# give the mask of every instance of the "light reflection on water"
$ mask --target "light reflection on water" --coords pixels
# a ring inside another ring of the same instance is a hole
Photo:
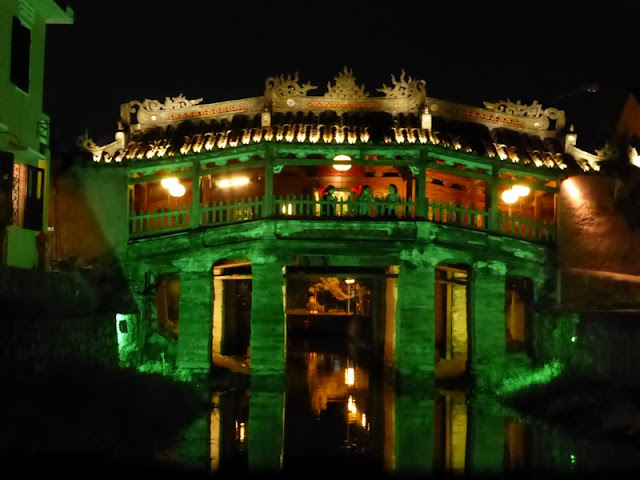
[[[289,346],[285,387],[280,391],[239,389],[212,393],[212,411],[208,430],[209,446],[207,470],[218,473],[269,471],[283,472],[352,469],[356,471],[399,473],[492,474],[506,472],[544,471],[561,472],[640,468],[640,455],[637,450],[598,442],[571,439],[543,425],[519,421],[495,406],[471,401],[464,391],[437,389],[433,394],[396,392],[378,371],[369,365],[367,357],[347,348],[331,348],[326,345],[315,346],[307,344]]]

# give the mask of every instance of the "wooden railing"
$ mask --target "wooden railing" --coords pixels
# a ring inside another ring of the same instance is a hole
[[[274,217],[281,219],[331,219],[340,221],[373,219],[382,221],[405,220],[423,220],[475,229],[495,231],[507,235],[543,243],[553,243],[555,239],[555,223],[536,220],[515,214],[510,215],[504,212],[499,212],[497,225],[490,227],[488,211],[476,209],[472,206],[427,199],[423,205],[424,213],[418,211],[418,207],[415,201],[402,199],[396,202],[380,200],[368,201],[341,199],[332,200],[318,199],[311,195],[305,196],[286,195],[276,197],[273,202]],[[191,214],[189,205],[175,210],[136,212],[129,219],[130,238],[134,238],[184,230],[201,226],[213,226],[237,223],[265,218],[266,204],[265,197],[231,199],[210,205],[206,204],[200,207],[199,222],[191,224]]]
[[[499,230],[504,234],[544,243],[555,243],[555,222],[539,221],[515,213],[511,215],[500,211]]]
[[[255,197],[254,199],[248,198],[230,199],[225,202],[221,201],[212,205],[206,204],[202,207],[201,212],[202,216],[200,225],[209,226],[240,222],[262,218],[263,214],[264,198]]]
[[[129,229],[130,237],[137,237],[182,230],[189,227],[190,217],[189,207],[185,206],[174,210],[164,209],[159,209],[153,212],[144,210],[129,218]]]
[[[427,216],[427,220],[439,223],[444,223],[463,226],[470,228],[488,229],[488,212],[476,209],[471,206],[466,206],[456,205],[451,202],[446,202],[427,199],[427,205],[428,211]]]
[[[354,219],[376,218],[381,219],[416,219],[415,202],[402,200],[395,202],[391,202],[378,200],[368,201],[341,199],[331,200],[322,199],[318,200],[312,195],[305,196],[286,195],[275,200],[275,213],[278,218],[319,218],[336,219],[336,217],[344,217]]]

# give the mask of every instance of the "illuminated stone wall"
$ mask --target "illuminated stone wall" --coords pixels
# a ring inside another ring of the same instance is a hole
[[[179,323],[178,346],[178,356],[177,361],[179,367],[205,371],[209,370],[211,354],[212,306],[212,295],[213,281],[212,272],[181,272],[180,278]]]
[[[414,265],[408,262],[403,262],[400,267],[398,282],[398,297],[396,309],[395,348],[395,366],[400,376],[400,380],[421,377],[428,378],[432,376],[434,365],[435,345],[434,341],[435,335],[434,293],[435,285],[435,267],[431,265]]]
[[[285,366],[286,336],[283,291],[284,279],[281,265],[274,259],[265,258],[266,263],[252,263],[252,301],[250,350],[251,364],[251,373],[255,375],[283,375]]]
[[[380,293],[389,321],[396,324],[375,326],[389,336],[378,347],[381,358],[384,344],[386,362],[395,361],[396,372],[409,383],[412,378],[425,387],[430,383],[433,372],[435,351],[434,288],[436,264],[464,264],[470,267],[470,284],[477,283],[475,293],[469,291],[469,336],[476,346],[468,345],[474,361],[490,372],[503,363],[505,353],[505,275],[525,276],[534,279],[537,301],[553,292],[554,277],[550,250],[523,240],[510,239],[476,231],[467,231],[444,225],[404,222],[329,222],[265,220],[137,241],[129,244],[124,265],[139,311],[143,312],[140,327],[148,336],[155,327],[155,292],[152,284],[164,275],[191,276],[196,271],[201,275],[222,259],[244,259],[252,263],[252,301],[250,355],[253,375],[282,375],[286,346],[282,267],[289,265],[311,264],[332,267],[353,267],[398,268],[398,277],[385,283],[394,290]],[[203,368],[210,359],[205,353],[212,340],[212,320],[215,303],[210,272],[206,285],[194,283],[185,290],[181,284],[180,305],[179,362]],[[183,311],[195,312],[199,319],[185,317]],[[145,276],[151,277],[151,285],[145,285]],[[201,367],[191,363],[196,355]]]
[[[505,281],[506,267],[503,262],[495,261],[488,262],[478,262],[474,267],[471,283],[471,347],[470,351],[471,369],[475,375],[485,375],[500,368],[506,357],[505,310]]]
[[[560,284],[562,306],[573,310],[632,308],[640,308],[640,226],[637,208],[632,211],[626,206],[631,200],[622,183],[613,178],[601,176],[595,177],[580,176],[563,181],[558,206],[558,257],[561,270]]]

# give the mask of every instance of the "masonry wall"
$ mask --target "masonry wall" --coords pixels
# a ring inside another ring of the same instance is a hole
[[[595,176],[574,176],[564,181],[561,186],[558,209],[558,258],[560,270],[560,297],[563,308],[578,311],[601,309],[640,308],[640,218],[637,208],[632,208],[638,193],[630,190],[629,186],[612,177],[599,175]]]
[[[128,182],[126,169],[117,167],[100,169],[76,166],[56,176],[54,180],[50,205],[50,217],[55,229],[51,236],[50,247],[52,251],[51,256],[53,260],[65,260],[71,257],[83,259],[92,259],[110,255],[120,256],[125,250],[128,240]]]
[[[602,378],[628,386],[640,387],[640,379],[637,374],[637,367],[640,363],[640,350],[636,347],[640,341],[640,316],[629,313],[569,313],[547,312],[538,314],[538,321],[534,323],[534,355],[539,363],[546,363],[556,359],[562,362],[568,371]]]
[[[91,316],[50,318],[44,317],[21,318],[14,316],[1,319],[4,335],[0,336],[0,370],[13,374],[38,372],[49,366],[69,362],[77,362],[106,365],[114,367],[118,366],[118,349],[114,315],[104,314]]]

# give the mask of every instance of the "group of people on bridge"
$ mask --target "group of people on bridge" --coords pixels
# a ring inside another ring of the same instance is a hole
[[[378,199],[371,194],[370,185],[364,185],[359,188],[351,187],[351,191],[347,201],[347,215],[354,217],[373,217],[381,215],[384,217],[397,217],[397,202],[402,201],[395,184],[390,184],[387,193],[383,199]],[[328,185],[321,190],[322,200],[322,216],[331,216],[336,215],[336,207],[338,200],[335,194],[335,187],[332,185]],[[376,203],[385,203],[382,212],[375,208]]]

